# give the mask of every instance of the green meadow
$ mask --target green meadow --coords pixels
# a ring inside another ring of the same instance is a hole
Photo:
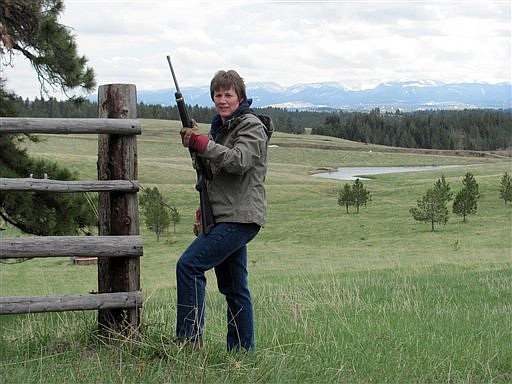
[[[157,186],[170,204],[177,207],[182,217],[174,233],[172,227],[156,242],[156,236],[141,225],[145,251],[141,261],[141,282],[144,300],[140,338],[133,340],[104,336],[96,331],[96,311],[0,316],[0,380],[4,383],[377,383],[512,383],[512,206],[499,199],[499,181],[504,172],[512,173],[512,159],[437,151],[407,151],[318,136],[275,133],[270,142],[267,187],[269,213],[268,224],[249,246],[250,284],[254,300],[256,323],[256,352],[248,354],[225,352],[225,302],[216,288],[214,272],[208,272],[205,343],[201,350],[178,349],[173,343],[175,314],[175,262],[193,237],[192,224],[199,197],[194,189],[195,176],[187,150],[181,146],[178,121],[141,120],[143,132],[138,139],[139,180],[143,188]],[[97,290],[97,267],[93,265],[72,265],[67,258],[0,263],[0,286],[2,296],[84,293]],[[474,175],[481,192],[476,215],[469,215],[466,222],[451,212],[448,222],[431,232],[429,224],[415,222],[408,210],[443,174],[456,194],[467,171]],[[414,165],[461,165],[426,171],[371,176],[363,182],[373,200],[357,214],[337,205],[337,192],[346,182],[310,176],[313,172],[344,166],[410,166]],[[30,154],[59,162],[80,174],[80,179],[96,179],[97,138],[93,135],[44,135],[40,144],[25,143]],[[19,235],[11,227],[1,232],[3,237]]]

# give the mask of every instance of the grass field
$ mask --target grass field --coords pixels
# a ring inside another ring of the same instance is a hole
[[[175,316],[175,261],[193,237],[191,229],[198,196],[194,189],[195,177],[187,151],[180,145],[178,122],[142,120],[143,133],[138,139],[139,180],[143,187],[156,186],[180,212],[183,220],[157,242],[155,235],[142,228],[144,255],[141,260],[144,302],[141,338],[136,341],[106,339],[96,332],[96,312],[82,312],[0,316],[0,380],[4,383],[472,383],[512,383],[512,205],[499,200],[499,180],[505,171],[511,172],[511,158],[480,157],[418,151],[406,152],[319,136],[274,134],[271,141],[268,182],[269,224],[249,246],[250,282],[255,305],[257,350],[249,355],[225,352],[225,306],[223,297],[217,292],[214,273],[208,272],[206,346],[200,351],[179,350],[172,344]],[[84,293],[97,289],[96,265],[72,266],[67,259],[36,259],[20,263],[0,264],[1,296]],[[462,176],[469,171],[473,173],[481,191],[477,214],[469,216],[466,223],[452,213],[447,224],[431,232],[429,224],[415,222],[408,211],[443,173],[455,194],[461,187]],[[337,192],[346,182],[311,177],[312,171],[347,166],[454,165],[467,167],[374,176],[363,182],[372,195],[372,201],[357,214],[337,206]],[[42,143],[27,146],[32,154],[60,162],[78,172],[83,179],[96,178],[96,136],[47,136]],[[17,235],[11,228],[0,235]]]

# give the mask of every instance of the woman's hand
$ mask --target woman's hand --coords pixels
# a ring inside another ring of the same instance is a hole
[[[205,152],[208,144],[209,140],[208,136],[200,133],[194,120],[193,122],[193,128],[185,127],[180,131],[183,146],[194,150],[201,154]]]

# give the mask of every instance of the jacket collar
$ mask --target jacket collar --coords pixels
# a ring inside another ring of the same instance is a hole
[[[232,115],[224,122],[222,120],[219,114],[216,114],[213,118],[211,124],[210,132],[210,136],[215,139],[217,132],[225,125],[230,126],[231,122],[241,115],[245,113],[250,107],[252,103],[252,99],[245,99],[240,103],[238,107]]]

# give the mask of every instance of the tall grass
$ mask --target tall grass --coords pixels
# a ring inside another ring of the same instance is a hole
[[[250,245],[250,282],[255,304],[257,349],[253,354],[231,354],[225,351],[225,306],[223,297],[216,291],[215,274],[208,272],[206,344],[201,351],[182,350],[172,344],[175,316],[175,294],[174,263],[192,238],[191,227],[197,200],[190,160],[178,141],[179,122],[143,121],[143,133],[139,140],[139,179],[143,186],[156,185],[183,215],[175,233],[169,232],[157,243],[155,235],[142,228],[145,250],[141,262],[144,303],[141,334],[139,340],[107,339],[96,331],[96,313],[82,312],[4,316],[0,318],[1,381],[7,383],[384,383],[504,383],[512,381],[512,205],[499,201],[498,188],[500,176],[511,168],[510,160],[439,155],[378,152],[379,148],[329,138],[275,134],[272,142],[302,145],[326,142],[335,149],[271,147],[268,181],[269,224]],[[309,172],[324,167],[359,165],[425,165],[470,164],[481,191],[477,214],[470,216],[467,223],[452,214],[447,224],[431,232],[429,226],[414,221],[408,211],[442,173],[456,192],[461,186],[460,181],[469,168],[454,168],[415,173],[376,176],[363,182],[374,198],[358,215],[337,206],[337,191],[345,182],[312,178]],[[0,265],[1,295],[32,295],[62,293],[83,293],[96,289],[96,266],[73,266],[65,259],[36,259],[22,263]],[[31,153],[61,161],[77,171],[84,178],[95,178],[96,142],[88,137],[47,136],[45,143],[27,147]]]

